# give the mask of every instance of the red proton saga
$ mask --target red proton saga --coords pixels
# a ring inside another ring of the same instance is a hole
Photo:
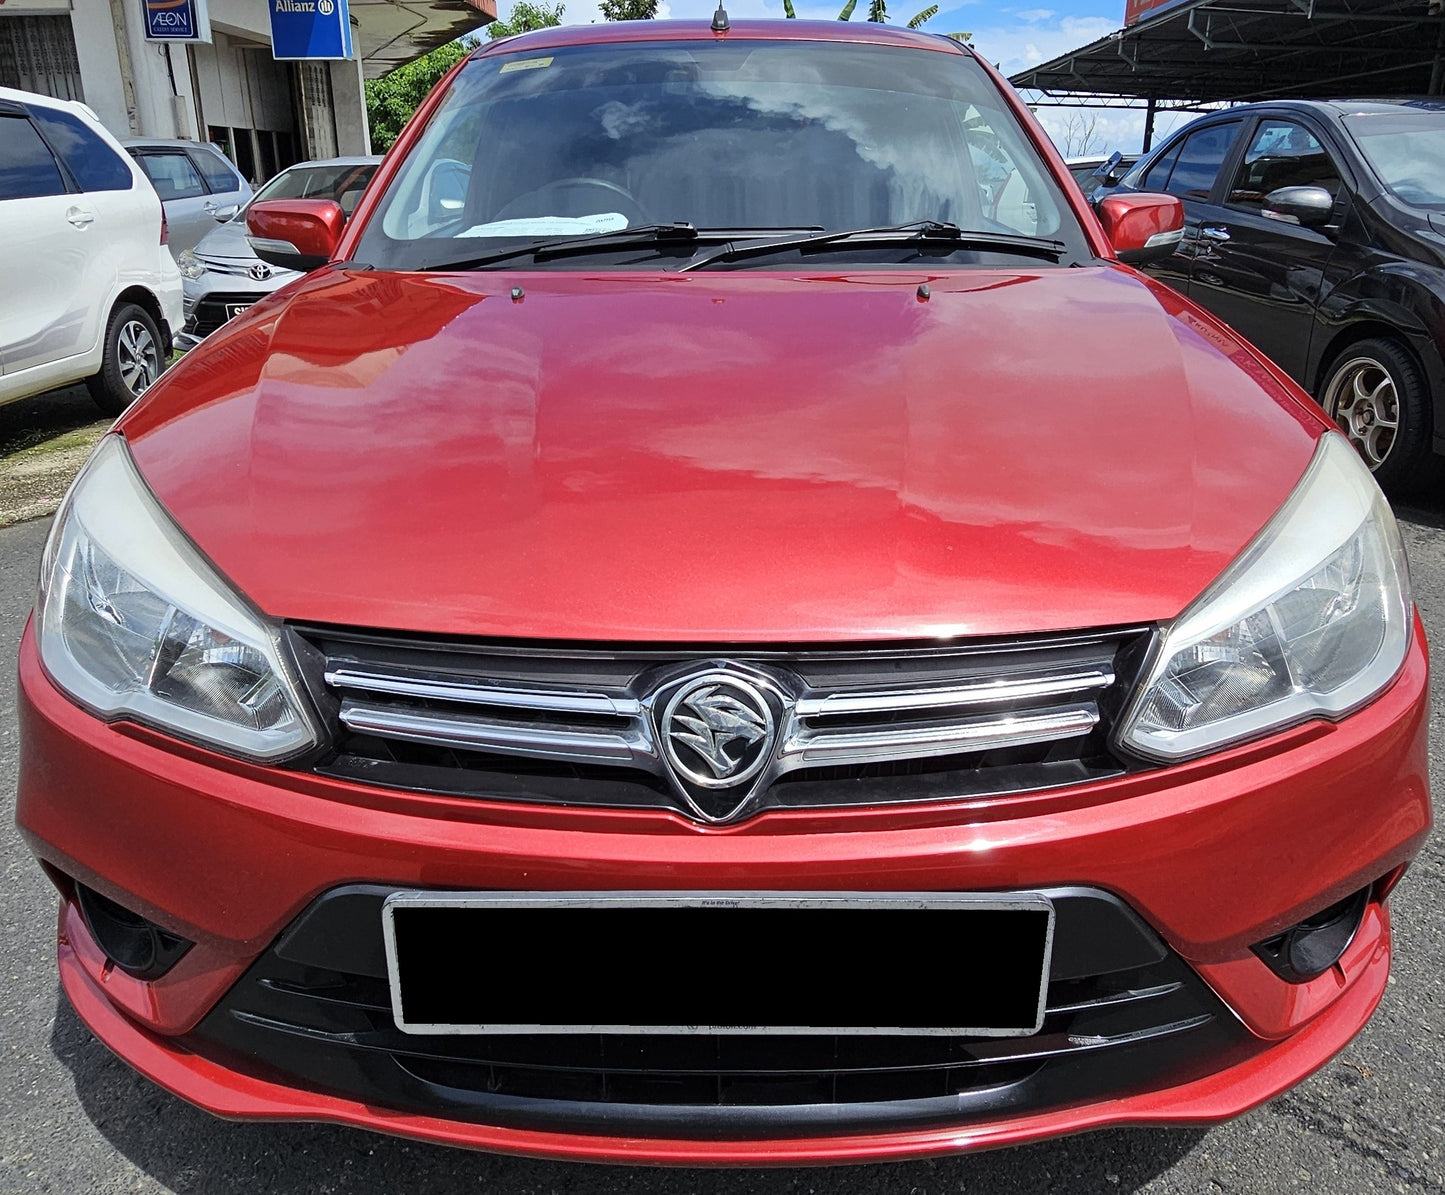
[[[1317,1069],[1359,1031],[1382,995],[1391,959],[1387,895],[1427,833],[1427,653],[1393,516],[1349,444],[1275,367],[1188,301],[1123,264],[1172,250],[1183,221],[1172,196],[1111,197],[1096,222],[1028,111],[978,56],[949,39],[871,25],[741,22],[667,23],[548,30],[491,44],[462,63],[419,111],[348,224],[329,200],[256,204],[249,227],[263,255],[313,271],[216,333],[163,378],[100,445],[57,517],[22,654],[20,826],[62,894],[58,965],[66,994],[99,1039],[163,1087],[225,1118],[334,1120],[433,1141],[563,1158],[684,1163],[808,1163],[941,1154],[1114,1124],[1202,1123],[1241,1113]]]

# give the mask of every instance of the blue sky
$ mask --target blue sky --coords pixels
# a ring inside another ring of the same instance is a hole
[[[1120,28],[1123,21],[1124,0],[1046,0],[1050,7],[1003,4],[987,0],[939,0],[942,10],[926,24],[929,31],[973,33],[972,45],[1007,75],[1074,49]],[[1143,112],[1041,108],[1036,114],[1058,144],[1080,152],[1138,151],[1142,136]],[[717,0],[661,0],[658,16],[689,19],[710,17]],[[726,0],[731,15],[783,17],[782,0]],[[794,0],[799,17],[835,19],[844,0]],[[600,20],[595,0],[566,0],[565,21],[569,24]],[[902,25],[930,0],[888,0],[890,21]],[[1156,125],[1156,139],[1189,118],[1161,115]],[[860,20],[866,13],[868,0],[860,0],[853,19]],[[1092,118],[1092,136],[1086,150],[1079,147]],[[505,14],[510,9],[510,0],[500,0],[499,9]]]

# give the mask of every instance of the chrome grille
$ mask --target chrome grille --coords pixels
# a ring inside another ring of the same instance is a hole
[[[539,801],[676,808],[718,822],[769,807],[882,803],[989,795],[1080,782],[1124,770],[1107,750],[1108,724],[1148,637],[1145,630],[960,645],[902,648],[677,650],[548,648],[450,643],[307,628],[298,630],[299,656],[309,662],[318,696],[334,718],[337,750],[315,767],[329,774],[407,788]],[[777,731],[766,768],[739,810],[700,804],[670,770],[660,737],[660,695],[681,678],[709,670],[732,670],[756,680],[777,698]]]

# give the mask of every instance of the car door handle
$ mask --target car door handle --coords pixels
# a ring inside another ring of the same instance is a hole
[[[1206,226],[1201,228],[1200,233],[1202,239],[1218,242],[1226,242],[1230,240],[1230,234],[1227,228]]]
[[[78,207],[70,207],[66,213],[66,218],[74,227],[83,228],[95,220],[94,213]]]

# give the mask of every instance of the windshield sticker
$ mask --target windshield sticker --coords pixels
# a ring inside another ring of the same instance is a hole
[[[507,219],[474,225],[458,235],[464,237],[549,236],[611,232],[627,228],[629,221],[622,213],[610,212],[578,217],[551,216]]]
[[[539,58],[508,62],[501,66],[499,73],[504,73],[515,71],[536,69],[548,67],[554,61],[551,56]]]

